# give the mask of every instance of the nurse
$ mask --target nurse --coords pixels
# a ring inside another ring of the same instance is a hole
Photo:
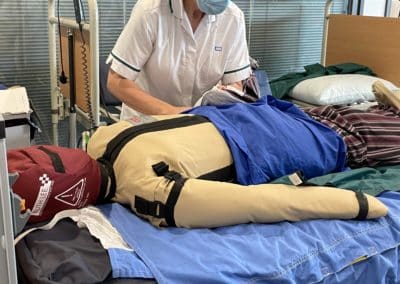
[[[225,0],[139,0],[133,9],[129,21],[123,30],[110,55],[108,60],[112,62],[108,78],[108,87],[112,94],[123,102],[121,120],[139,113],[150,114],[177,114],[190,108],[201,96],[204,92],[219,84],[230,85],[241,89],[243,80],[249,77],[251,73],[246,36],[245,24],[243,12],[232,1]]]

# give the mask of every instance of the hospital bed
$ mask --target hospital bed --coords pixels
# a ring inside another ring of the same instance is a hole
[[[176,282],[195,283],[194,279],[184,277],[193,276],[194,270],[186,271],[184,266],[178,267],[176,262],[170,262],[176,274],[171,276],[168,265],[160,263],[160,267],[155,266],[152,257],[170,257],[179,258],[198,266],[201,271],[210,273],[209,281],[213,282],[213,275],[228,273],[235,274],[235,270],[226,269],[232,265],[242,265],[246,268],[237,272],[246,270],[252,272],[252,263],[243,263],[244,259],[230,255],[232,262],[220,263],[209,261],[194,253],[191,257],[181,253],[178,247],[162,247],[169,243],[180,242],[194,251],[205,249],[209,241],[220,242],[218,246],[209,247],[210,257],[217,259],[222,255],[230,251],[229,246],[240,238],[248,243],[261,241],[261,235],[268,241],[267,251],[264,256],[258,255],[269,271],[255,272],[253,277],[242,282],[273,283],[395,283],[400,281],[399,259],[400,227],[400,216],[399,196],[395,193],[382,193],[386,190],[400,191],[399,183],[393,182],[400,174],[400,167],[387,167],[378,169],[362,169],[354,173],[353,180],[357,187],[368,186],[371,194],[385,194],[380,198],[391,208],[388,216],[377,220],[365,221],[314,220],[294,223],[286,222],[268,225],[247,224],[213,230],[190,231],[182,229],[171,229],[159,231],[131,216],[138,234],[134,248],[150,269],[157,281],[162,282],[175,276]],[[399,37],[393,34],[398,32],[400,24],[397,19],[382,19],[356,16],[326,15],[330,19],[327,23],[328,35],[326,41],[327,52],[322,61],[328,65],[346,62],[354,62],[369,66],[381,77],[400,85],[399,57],[395,55],[398,48]],[[41,266],[45,260],[26,258],[37,255],[38,250],[48,247],[47,255],[58,254],[63,243],[71,247],[70,253],[75,252],[77,262],[69,265],[84,272],[103,271],[102,277],[111,283],[129,283],[152,282],[156,280],[130,279],[110,280],[111,264],[106,261],[96,269],[88,256],[88,247],[95,248],[99,258],[107,260],[109,255],[115,255],[116,251],[107,251],[96,245],[97,241],[89,235],[85,229],[80,229],[68,221],[63,221],[51,231],[37,231],[28,236],[17,248],[17,254],[22,284],[24,276],[27,283],[33,279],[32,268]],[[1,272],[6,271],[8,283],[13,283],[16,279],[16,269],[11,242],[10,231],[12,227],[10,201],[3,193],[2,197],[3,223],[0,233],[6,237],[6,253],[0,255],[2,268]],[[340,38],[344,32],[336,32],[335,28],[340,27],[348,32],[352,26],[358,32],[365,22],[372,23],[374,33],[382,44],[382,49],[376,48],[377,42],[366,28],[361,47],[358,40],[350,44],[350,39],[354,39],[349,32],[348,38]],[[102,207],[103,212],[112,220],[125,215],[124,209],[115,204]],[[328,178],[338,187],[346,185],[347,177],[334,175]],[[243,251],[257,252],[256,247],[246,246],[246,242],[240,242]],[[197,244],[191,246],[185,242],[185,237],[196,237]],[[130,255],[121,255],[124,260],[130,259],[139,265],[136,259]],[[124,278],[121,272],[113,271],[114,275]],[[10,186],[2,179],[2,189]],[[67,272],[60,264],[59,271]],[[76,245],[75,239],[81,240],[80,245]],[[375,48],[361,49],[368,45]],[[258,234],[253,230],[261,230],[262,234]],[[328,239],[327,243],[321,243],[322,239]],[[363,234],[363,243],[358,242]],[[147,243],[139,243],[146,238]],[[195,260],[203,260],[203,265]],[[347,23],[351,26],[341,26]]]

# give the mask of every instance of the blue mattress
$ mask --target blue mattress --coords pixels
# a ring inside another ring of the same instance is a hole
[[[400,194],[395,192],[385,192],[378,198],[389,207],[389,214],[384,217],[368,221],[316,220],[297,222],[284,222],[273,224],[246,224],[214,229],[194,229],[170,228],[158,229],[134,215],[127,209],[118,204],[110,204],[99,206],[102,211],[136,252],[129,252],[111,249],[109,253],[114,277],[129,277],[154,278],[160,283],[375,283],[400,283],[399,258],[400,228]]]

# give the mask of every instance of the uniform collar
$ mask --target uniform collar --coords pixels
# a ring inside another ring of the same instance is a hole
[[[183,19],[183,16],[185,12],[184,9],[182,0],[169,0],[169,4],[170,12],[176,17],[180,19]],[[211,23],[216,21],[217,16],[215,15],[206,15],[204,16],[208,18],[208,22]]]

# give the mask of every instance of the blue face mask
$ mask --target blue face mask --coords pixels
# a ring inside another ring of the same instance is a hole
[[[230,0],[196,0],[198,5],[199,9],[206,14],[212,15],[216,15],[221,13],[226,9],[228,5]]]

